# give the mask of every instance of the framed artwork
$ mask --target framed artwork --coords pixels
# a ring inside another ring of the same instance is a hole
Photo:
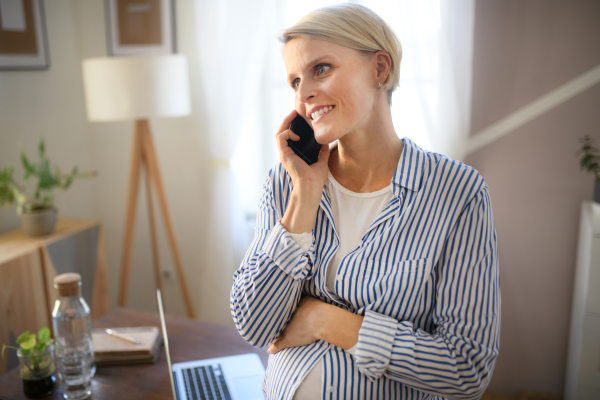
[[[108,51],[110,55],[118,56],[123,55],[146,55],[169,54],[175,52],[175,34],[174,5],[173,0],[106,0],[108,41]]]
[[[42,0],[0,0],[0,70],[49,69],[49,56],[47,38]]]

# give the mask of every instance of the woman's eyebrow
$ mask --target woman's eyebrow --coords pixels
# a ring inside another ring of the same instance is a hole
[[[319,63],[328,57],[327,55],[323,56],[320,56],[314,59],[306,64],[309,67],[307,68],[311,68],[315,65]],[[291,85],[291,83],[295,77],[295,75],[293,74],[289,74],[287,78],[288,81]],[[304,69],[308,67],[306,67],[302,68]]]

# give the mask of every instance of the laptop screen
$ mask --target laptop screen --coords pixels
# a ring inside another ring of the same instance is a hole
[[[171,361],[170,357],[168,337],[167,333],[164,313],[161,293],[160,289],[157,289],[157,299],[162,331],[163,339],[165,346],[165,350],[167,358],[168,368],[173,397],[174,400],[178,400],[177,393],[175,387]]]

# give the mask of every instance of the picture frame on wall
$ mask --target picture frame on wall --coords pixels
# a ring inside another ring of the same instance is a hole
[[[45,70],[50,66],[47,34],[42,0],[0,0],[0,70]]]
[[[175,53],[176,49],[175,42],[175,31],[174,4],[173,0],[106,0],[107,27],[108,37],[108,53],[113,56],[132,55],[154,55]]]

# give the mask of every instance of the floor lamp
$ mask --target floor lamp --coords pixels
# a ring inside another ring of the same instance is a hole
[[[184,55],[167,55],[163,56],[94,58],[83,60],[83,73],[88,120],[94,122],[131,120],[135,121],[130,169],[121,270],[121,276],[118,305],[124,307],[126,303],[139,183],[141,169],[145,169],[146,193],[147,197],[155,279],[156,286],[162,290],[162,286],[153,205],[152,186],[155,189],[176,271],[188,316],[194,319],[194,314],[177,245],[149,125],[148,119],[158,117],[175,117],[188,115],[191,110],[187,65],[187,61]]]

